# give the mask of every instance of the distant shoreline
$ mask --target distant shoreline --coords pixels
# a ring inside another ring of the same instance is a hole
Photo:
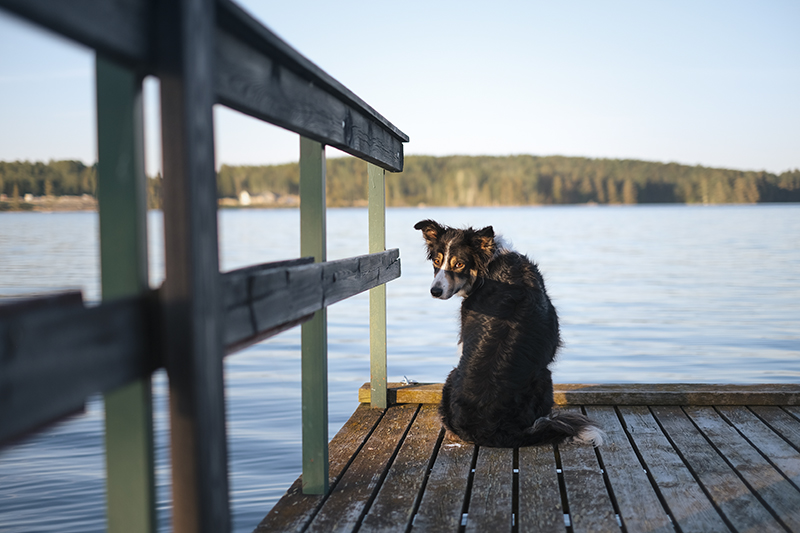
[[[91,195],[37,196],[26,194],[23,198],[9,198],[5,195],[0,195],[0,212],[64,212],[97,211],[98,207],[97,199]],[[280,208],[299,208],[299,196],[293,195],[286,195],[265,202],[260,196],[256,196],[252,200],[248,197],[247,201],[242,202],[234,198],[221,198],[218,203],[220,209]]]
[[[47,212],[90,211],[97,211],[97,201],[93,196],[86,194],[79,196],[68,195],[62,196],[34,196],[27,194],[21,198],[9,198],[4,195],[0,196],[0,212],[17,212],[24,211]]]

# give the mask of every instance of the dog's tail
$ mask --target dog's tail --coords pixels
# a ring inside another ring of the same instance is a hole
[[[596,447],[602,445],[605,434],[597,425],[583,414],[565,411],[556,411],[547,416],[537,419],[532,427],[524,431],[524,445],[548,444],[570,442],[577,442],[590,444]]]

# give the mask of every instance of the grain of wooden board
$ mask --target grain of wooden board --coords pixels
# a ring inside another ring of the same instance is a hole
[[[572,443],[558,446],[558,450],[565,484],[572,527],[575,533],[584,532],[609,532],[618,533],[619,529],[612,503],[605,485],[603,474],[593,447],[587,444]],[[577,411],[573,407],[567,411]]]
[[[396,530],[402,531],[411,522],[415,505],[418,503],[430,460],[433,455],[442,430],[435,406],[422,406],[408,434],[360,528],[359,532],[372,532]]]
[[[671,523],[633,449],[613,407],[586,407],[587,415],[601,426],[606,434],[603,444],[598,450],[603,463],[603,467],[610,481],[622,521],[626,528],[633,531],[668,532],[674,531]]]
[[[795,405],[800,404],[800,385],[783,384],[732,385],[726,384],[554,384],[554,401],[556,405],[571,406],[596,405]],[[441,391],[442,383],[419,383],[413,384],[389,383],[390,404],[413,403],[439,403],[441,399]],[[359,402],[370,402],[369,388],[362,387],[359,391]]]
[[[383,411],[373,409],[361,404],[329,444],[330,486],[335,486],[347,466],[380,420],[383,415]],[[325,497],[321,495],[303,495],[301,479],[298,479],[256,528],[255,532],[288,531],[302,531],[311,519],[315,510],[323,502]]]
[[[544,532],[563,533],[564,529],[564,515],[559,486],[554,450],[553,446],[532,446],[519,449],[518,462],[519,477],[518,530],[522,533]]]
[[[345,101],[332,92],[308,79],[307,72],[298,72],[281,63],[279,58],[271,57],[242,39],[240,35],[226,31],[217,31],[215,90],[221,103],[247,114],[272,123],[321,143],[332,146],[391,171],[400,172],[403,168],[403,142],[408,141],[378,121],[364,109]]]
[[[473,533],[488,531],[511,531],[512,525],[513,471],[513,448],[496,448],[480,447],[478,454],[468,509],[466,532]]]
[[[800,452],[773,431],[750,410],[738,407],[720,407],[716,410],[728,421],[732,424],[756,447],[797,487],[800,487]]]
[[[312,263],[310,258],[258,265],[226,273],[222,276],[223,296],[225,304],[225,343],[229,350],[242,348],[284,330],[287,326],[306,321],[315,311],[399,277],[400,273],[399,250],[393,249],[383,252],[321,263]]]
[[[774,532],[785,531],[739,477],[704,437],[679,406],[659,406],[652,408],[653,413],[684,460],[708,493],[721,513],[739,530]]]
[[[635,446],[645,463],[645,467],[656,485],[669,510],[673,520],[684,532],[726,532],[730,530],[692,475],[664,434],[648,408],[643,406],[622,406],[619,410]]]
[[[41,301],[28,307],[18,315],[0,319],[0,401],[0,443],[80,410],[90,395],[112,390],[133,380],[146,377],[158,367],[157,350],[150,350],[153,340],[148,315],[150,302],[147,297],[123,299],[88,308],[79,305],[74,297],[68,297],[65,305],[50,305]]]
[[[414,522],[414,529],[421,531],[457,531],[462,522],[462,513],[475,447],[470,444],[463,443],[447,431],[442,441]]]
[[[790,408],[782,408],[775,406],[754,406],[750,409],[769,425],[776,432],[791,443],[795,448],[800,449],[800,421],[794,417],[800,415],[800,410],[797,410],[799,414],[794,416]]]
[[[307,531],[312,532],[352,531],[365,511],[367,503],[375,494],[392,457],[402,440],[419,406],[415,405],[405,405],[394,409],[388,410],[364,446],[364,451],[370,453],[360,453],[347,469],[311,523]]]
[[[790,483],[746,440],[711,407],[686,407],[685,411],[711,442],[733,467],[750,487],[772,510],[781,522],[793,531],[800,531],[800,492]]]

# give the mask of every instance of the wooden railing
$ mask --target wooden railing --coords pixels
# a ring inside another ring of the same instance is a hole
[[[228,0],[84,0],[75,3],[52,0],[0,0],[0,7],[94,49],[97,53],[98,189],[103,304],[84,307],[80,293],[66,293],[33,298],[0,307],[0,442],[5,443],[81,410],[89,394],[105,394],[108,519],[109,531],[152,531],[156,529],[151,382],[152,371],[165,366],[169,379],[173,489],[173,526],[176,531],[229,531],[230,519],[222,358],[227,354],[303,322],[303,491],[319,494],[328,490],[326,306],[370,289],[371,381],[373,407],[386,407],[385,283],[401,275],[398,250],[384,251],[385,171],[402,171],[405,135],[368,105]],[[260,265],[222,274],[219,269],[212,107],[217,102],[301,135],[301,259]],[[368,162],[369,183],[369,255],[329,262],[325,258],[325,145],[330,145]],[[145,75],[156,75],[161,81],[166,279],[157,291],[148,287],[142,105],[142,81]]]

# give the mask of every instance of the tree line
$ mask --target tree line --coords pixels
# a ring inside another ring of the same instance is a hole
[[[446,206],[480,206],[590,203],[605,204],[668,203],[704,203],[709,204],[775,202],[800,202],[800,169],[779,174],[631,160],[552,156],[517,155],[497,157],[487,156],[407,156],[402,174],[387,174],[386,188],[387,204],[391,206],[439,205]],[[268,192],[282,195],[299,193],[299,168],[294,164],[266,166],[221,166],[218,177],[218,189],[221,197],[237,197],[243,190],[253,195]],[[354,158],[345,157],[327,160],[327,202],[333,206],[362,205],[367,198],[367,164]]]
[[[602,204],[674,203],[727,203],[800,202],[800,169],[777,174],[761,171],[746,171],[630,160],[553,156],[516,155],[512,156],[407,156],[402,174],[387,173],[386,192],[388,206],[440,205],[445,206],[480,206],[593,203]],[[0,162],[0,193],[10,200],[29,194],[36,196],[96,194],[96,166],[75,161],[25,162]],[[250,194],[296,195],[299,191],[299,168],[297,163],[279,165],[245,166],[222,165],[218,173],[218,197],[237,198],[244,190]],[[349,157],[327,159],[327,199],[330,206],[364,205],[367,195],[367,167],[365,162]],[[148,178],[149,206],[161,207],[161,176]]]

